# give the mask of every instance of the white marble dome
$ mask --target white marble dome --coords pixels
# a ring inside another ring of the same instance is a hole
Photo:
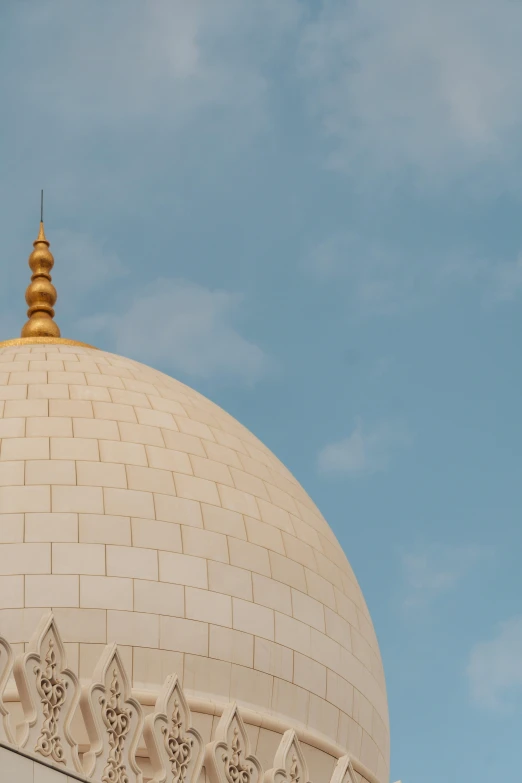
[[[18,650],[27,642],[44,611],[53,608],[68,651],[70,666],[87,679],[105,643],[117,641],[138,694],[156,690],[169,672],[177,671],[188,694],[217,703],[235,700],[253,710],[281,718],[345,747],[381,781],[388,781],[389,731],[385,682],[378,645],[365,601],[349,564],[328,524],[293,476],[256,437],[211,401],[174,379],[134,361],[101,351],[63,344],[0,347],[0,631]]]

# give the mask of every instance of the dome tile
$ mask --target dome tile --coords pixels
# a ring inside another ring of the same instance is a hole
[[[130,517],[120,516],[112,516],[108,514],[79,514],[79,542],[92,543],[115,544],[125,546],[131,546],[131,536]]]
[[[209,625],[209,657],[225,661],[240,665],[252,669],[253,665],[254,637],[250,634],[217,625]]]
[[[25,436],[29,438],[34,437],[73,437],[73,422],[72,418],[64,417],[30,417],[25,420],[18,420],[25,423]],[[0,420],[0,432],[2,422]],[[8,421],[17,421],[15,420],[5,420]]]
[[[167,496],[155,493],[154,500],[156,518],[163,521],[179,523],[194,527],[203,527],[201,504],[196,501],[174,496]]]
[[[207,656],[209,644],[209,629],[207,623],[181,618],[160,616],[160,648],[200,656]],[[185,656],[184,677],[185,687],[189,687],[187,683],[187,674],[191,667],[189,656]]]
[[[259,573],[267,576],[271,575],[269,552],[263,547],[232,537],[228,539],[228,548],[230,555],[230,561],[232,565],[247,569],[254,573]]]
[[[233,598],[233,625],[234,629],[242,631],[274,641],[274,610],[236,598]]]
[[[78,515],[73,513],[27,513],[25,516],[25,531],[24,540],[27,542],[64,542],[77,543],[79,540],[78,525]],[[0,521],[3,527],[5,524],[5,514]]]
[[[0,519],[0,543],[13,543],[22,542],[24,537],[24,514],[16,513],[12,514],[8,513],[2,513]]]
[[[30,607],[79,607],[79,581],[80,577],[77,575],[40,575],[28,574],[25,578],[25,606]]]
[[[93,436],[98,439],[99,452],[101,462],[106,463],[118,463],[122,465],[147,467],[148,463],[152,467],[167,467],[160,464],[154,464],[161,461],[151,458],[146,449],[153,449],[157,447],[146,447],[142,444],[135,444],[112,439],[115,434],[119,439],[119,432],[117,426],[115,432],[113,428],[114,422],[109,422],[111,428],[105,428],[106,422],[92,422],[90,425]],[[164,449],[157,449],[161,452]],[[89,427],[85,427],[86,432]],[[111,439],[106,439],[108,435]]]
[[[110,402],[112,401],[111,390],[105,387],[95,386],[71,385],[69,388],[70,396],[71,400],[82,400],[91,401]]]
[[[208,563],[208,586],[210,590],[246,600],[253,601],[253,595],[252,580],[255,575],[248,570],[227,564],[209,560]]]
[[[281,531],[274,527],[258,520],[245,516],[244,518],[249,542],[253,543],[283,555],[285,553]]]
[[[24,575],[5,575],[0,577],[0,609],[24,608]]]
[[[270,674],[277,678],[281,678],[291,682],[293,678],[293,651],[287,647],[263,638],[255,637],[255,642],[254,665],[257,670]]]
[[[184,615],[185,597],[183,586],[162,582],[142,580],[134,580],[134,611],[169,616],[179,617]]]
[[[203,558],[190,555],[159,551],[158,553],[159,567],[159,581],[201,588],[206,589],[208,586],[207,561]]]
[[[156,520],[131,518],[132,540],[133,547],[150,548],[168,552],[182,552],[182,547],[181,532],[180,525]]]

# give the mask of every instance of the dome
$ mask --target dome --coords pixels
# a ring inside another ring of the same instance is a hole
[[[213,703],[234,700],[254,711],[281,717],[346,748],[382,781],[388,780],[389,732],[385,682],[378,645],[365,601],[349,564],[335,536],[305,491],[275,456],[241,424],[195,390],[141,363],[95,349],[40,338],[40,343],[0,346],[0,630],[16,648],[27,642],[43,613],[53,608],[72,666],[82,679],[90,677],[103,645],[117,641],[139,699],[147,704],[147,693],[156,692],[168,673],[177,671],[188,694]]]

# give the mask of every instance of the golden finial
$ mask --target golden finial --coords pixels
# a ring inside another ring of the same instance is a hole
[[[21,338],[42,337],[50,337],[57,338],[61,337],[59,326],[53,321],[54,313],[54,305],[57,299],[57,293],[53,284],[50,272],[54,265],[54,258],[49,249],[50,244],[45,235],[43,219],[43,189],[41,195],[41,217],[38,237],[33,243],[34,250],[29,257],[28,262],[32,272],[31,282],[26,291],[25,297],[29,308],[27,313],[29,320],[24,326],[21,333]]]
[[[34,249],[29,257],[28,262],[32,271],[31,282],[26,291],[25,297],[29,308],[27,312],[29,319],[21,331],[21,337],[0,342],[0,348],[15,346],[42,344],[57,344],[93,348],[93,346],[73,340],[61,337],[59,328],[54,321],[54,308],[57,298],[57,293],[52,281],[50,273],[54,265],[54,258],[49,249],[50,244],[45,235],[43,217],[43,189],[41,195],[41,206],[40,225],[38,237],[33,243]]]

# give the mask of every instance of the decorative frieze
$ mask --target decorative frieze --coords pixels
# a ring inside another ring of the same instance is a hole
[[[143,733],[153,772],[152,783],[197,783],[202,766],[204,747],[201,735],[191,726],[191,714],[177,675],[171,674],[166,680],[157,698],[154,712],[146,717]]]
[[[116,645],[114,644],[106,647],[95,670],[91,684],[82,689],[80,704],[90,743],[90,749],[84,756],[84,774],[102,783],[142,783],[142,773],[135,760],[135,754],[143,724],[143,718],[140,704],[132,698],[129,680]]]
[[[259,783],[262,778],[262,768],[257,758],[251,754],[250,741],[236,703],[232,703],[225,709],[217,726],[213,742],[207,744],[205,752],[205,763],[206,771],[211,783]]]
[[[25,719],[17,726],[16,737],[18,745],[29,752],[42,757],[49,762],[81,772],[81,765],[76,744],[71,735],[71,722],[79,701],[80,689],[76,676],[67,666],[66,654],[52,612],[43,617],[28,646],[28,651],[15,659],[13,671]]]
[[[132,695],[130,682],[116,644],[106,647],[94,671],[91,683],[80,687],[77,677],[67,666],[66,653],[51,611],[41,621],[25,652],[15,657],[9,643],[0,635],[0,742],[10,745],[59,769],[99,783],[143,783],[143,774],[136,760],[138,744],[143,740],[150,764],[146,775],[150,783],[200,783],[203,777],[207,783],[309,783],[309,772],[300,742],[294,730],[287,730],[283,735],[270,769],[264,775],[259,760],[252,752],[248,733],[236,702],[226,706],[216,727],[211,741],[205,745],[200,734],[192,725],[191,713],[177,674],[169,674],[159,693],[152,712],[144,718],[141,705]],[[337,761],[329,783],[357,783],[358,777],[347,754]],[[14,675],[24,718],[16,727],[4,696],[10,677]],[[73,717],[75,726],[83,735],[86,729],[88,744],[80,749],[72,732]],[[85,729],[78,722],[81,713]]]

